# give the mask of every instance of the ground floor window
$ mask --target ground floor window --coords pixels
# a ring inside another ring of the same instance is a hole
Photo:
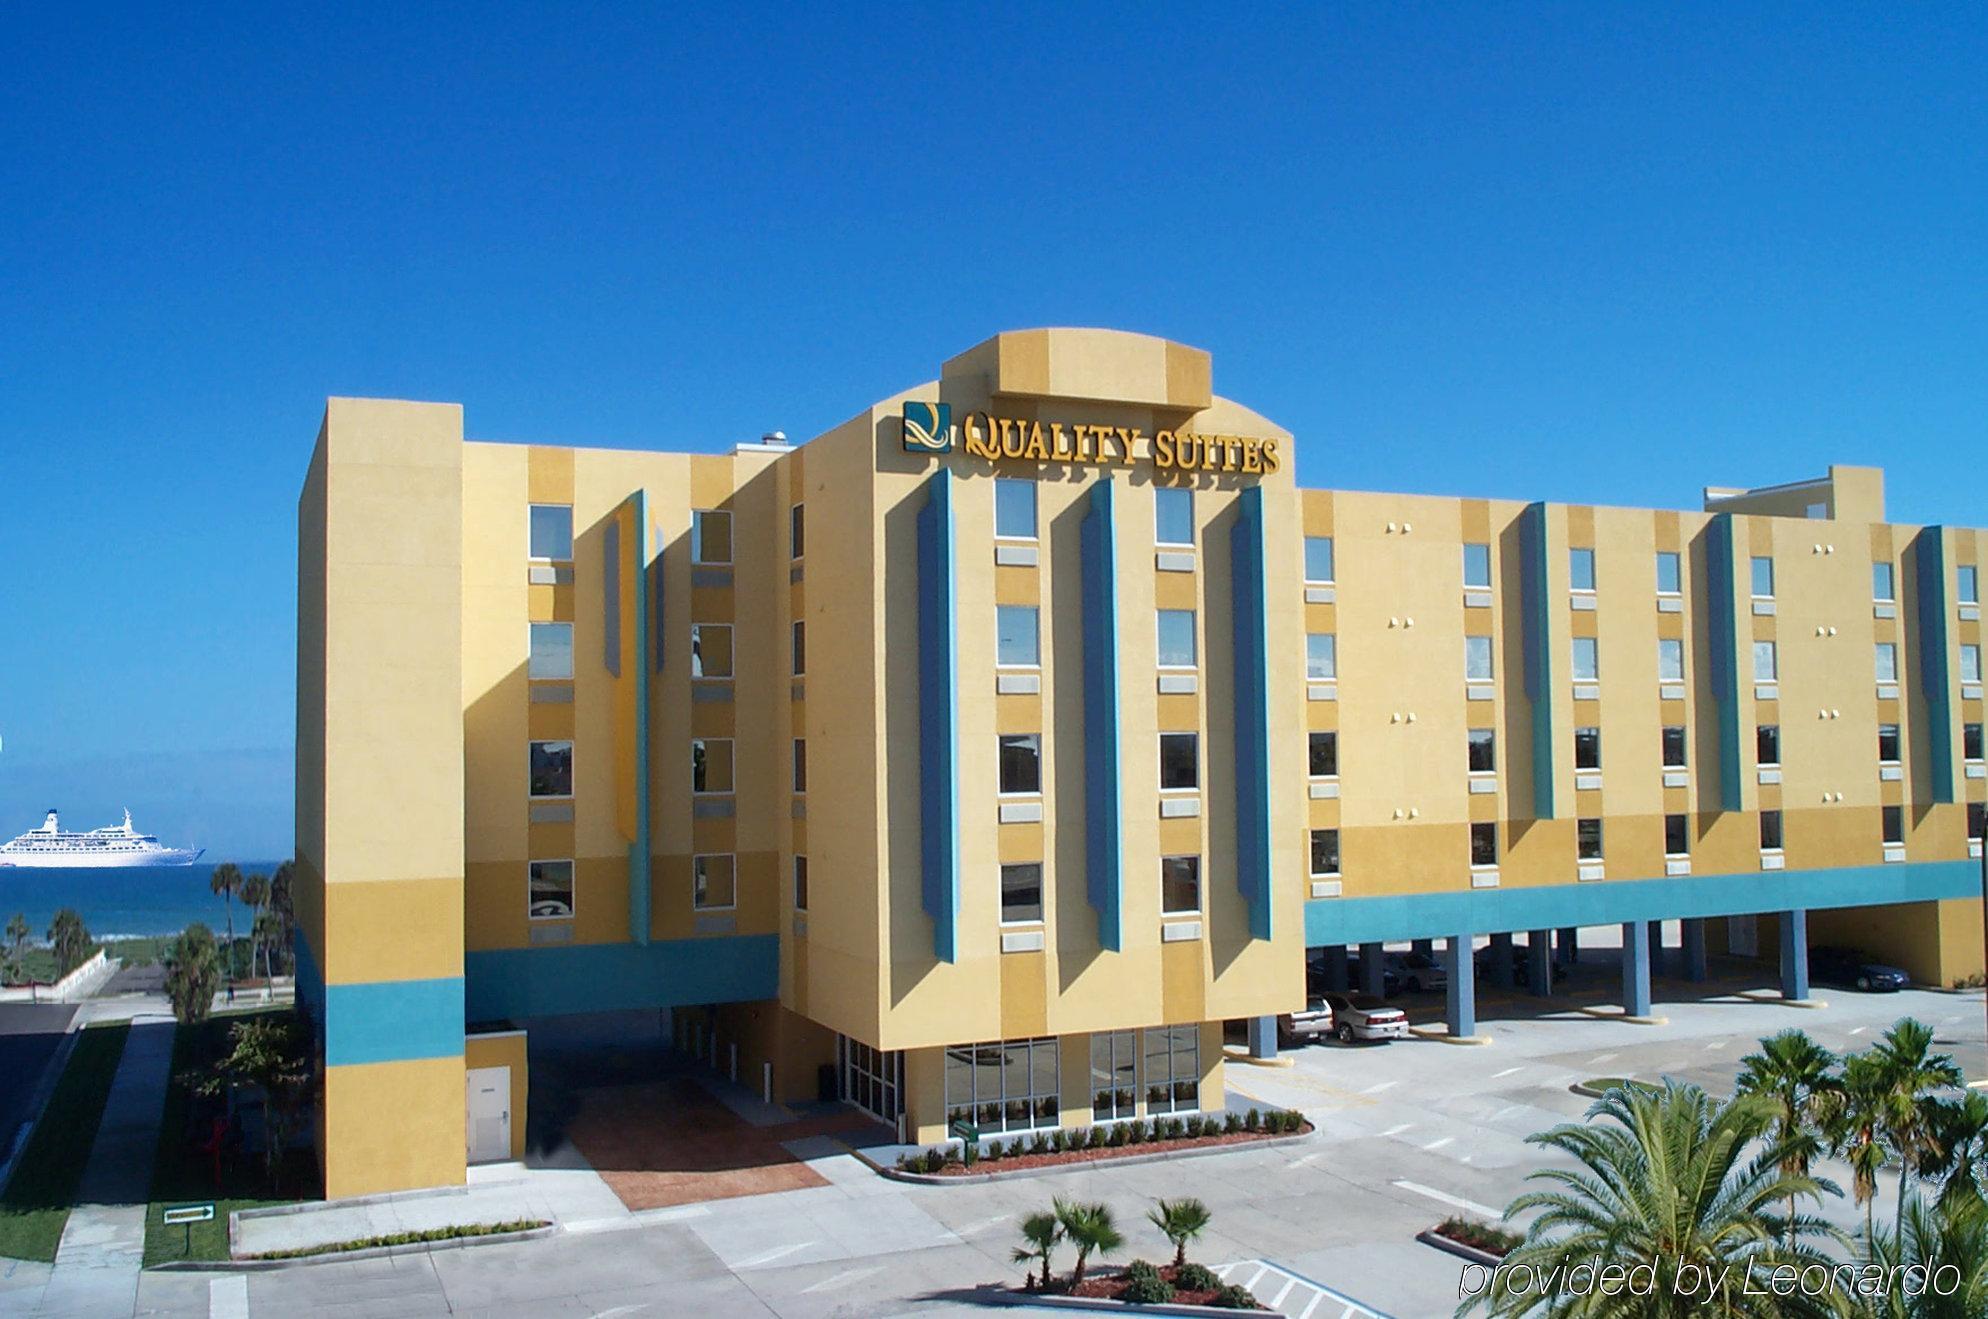
[[[528,862],[528,914],[531,919],[570,919],[573,915],[574,887],[574,866],[571,860],[545,860]]]
[[[1199,1025],[1189,1024],[1148,1029],[1143,1032],[1147,1108],[1148,1114],[1199,1111]]]
[[[948,1126],[959,1120],[975,1124],[983,1134],[1023,1131],[1060,1125],[1058,1042],[1053,1036],[1021,1040],[988,1042],[947,1048],[945,1066],[945,1097]]]
[[[1091,1078],[1093,1121],[1135,1117],[1138,1092],[1136,1043],[1134,1031],[1099,1032],[1091,1034]]]
[[[895,1122],[903,1111],[903,1065],[901,1052],[878,1050],[859,1041],[844,1036],[839,1038],[840,1089],[842,1098],[885,1122]]]

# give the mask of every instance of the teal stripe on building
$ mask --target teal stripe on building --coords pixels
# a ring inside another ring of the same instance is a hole
[[[457,1056],[464,1052],[465,982],[461,976],[431,979],[326,985],[323,990],[324,1052],[327,1067]]]

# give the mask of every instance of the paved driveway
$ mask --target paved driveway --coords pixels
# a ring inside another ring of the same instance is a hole
[[[57,1051],[77,1009],[73,1004],[0,1004],[0,1165],[5,1163],[21,1133],[19,1128],[30,1118],[32,1102],[44,1078],[45,1070]]]

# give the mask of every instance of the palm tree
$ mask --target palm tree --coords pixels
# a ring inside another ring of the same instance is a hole
[[[1830,1313],[1831,1297],[1750,1295],[1736,1282],[1708,1298],[1701,1278],[1739,1278],[1784,1264],[1827,1266],[1831,1258],[1809,1242],[1835,1234],[1815,1215],[1798,1215],[1785,1227],[1773,1209],[1781,1202],[1838,1193],[1835,1187],[1810,1175],[1792,1176],[1781,1168],[1788,1151],[1767,1138],[1777,1122],[1772,1100],[1745,1094],[1720,1104],[1698,1087],[1667,1081],[1663,1089],[1618,1087],[1590,1107],[1587,1124],[1565,1124],[1528,1138],[1532,1144],[1573,1156],[1579,1168],[1542,1168],[1527,1179],[1551,1185],[1516,1197],[1505,1216],[1541,1211],[1485,1290],[1459,1310],[1483,1303],[1497,1316],[1568,1312],[1569,1298],[1550,1288],[1513,1286],[1514,1266],[1529,1265],[1531,1277],[1559,1276],[1598,1257],[1648,1276],[1649,1286],[1639,1294],[1580,1297],[1582,1316],[1817,1316]]]
[[[20,980],[26,946],[31,936],[31,928],[26,921],[23,913],[16,912],[5,927],[8,973],[15,979]]]
[[[1026,1245],[1013,1248],[1011,1253],[1015,1262],[1028,1265],[1039,1259],[1042,1265],[1040,1287],[1046,1291],[1051,1281],[1051,1256],[1055,1246],[1063,1239],[1063,1228],[1055,1212],[1039,1211],[1026,1216],[1021,1223],[1021,1233]]]
[[[165,985],[176,1019],[182,1024],[193,1025],[206,1020],[210,1013],[219,973],[214,938],[205,923],[195,922],[188,925],[168,949],[165,956],[167,971]]]
[[[232,919],[232,901],[242,887],[243,877],[238,867],[233,862],[225,862],[216,866],[210,878],[210,891],[214,894],[223,896],[227,906],[227,940],[225,965],[228,982],[232,985],[233,978],[234,942]]]
[[[252,913],[250,938],[251,950],[251,977],[256,977],[258,957],[261,952],[264,927],[261,917],[270,895],[270,879],[261,873],[251,873],[244,878],[241,887],[241,897]]]
[[[1066,1237],[1077,1249],[1077,1258],[1070,1280],[1070,1287],[1073,1291],[1081,1285],[1089,1256],[1094,1252],[1103,1255],[1112,1253],[1123,1245],[1123,1235],[1116,1227],[1113,1213],[1109,1206],[1101,1202],[1079,1203],[1058,1198],[1053,1202],[1055,1215]]]
[[[1737,1087],[1741,1093],[1764,1096],[1774,1102],[1776,1117],[1772,1139],[1787,1151],[1779,1168],[1788,1177],[1806,1177],[1822,1147],[1820,1135],[1839,1102],[1842,1088],[1834,1073],[1837,1057],[1798,1029],[1789,1029],[1761,1041],[1761,1052],[1744,1057]],[[1791,1228],[1798,1209],[1791,1195],[1787,1213]]]
[[[1978,1202],[1943,1202],[1930,1207],[1916,1195],[1904,1211],[1898,1232],[1883,1232],[1867,1246],[1866,1262],[1892,1270],[1917,1268],[1927,1280],[1941,1269],[1938,1285],[1886,1287],[1880,1296],[1865,1299],[1869,1309],[1858,1311],[1887,1319],[1974,1319],[1988,1312],[1988,1207]]]
[[[1158,1200],[1155,1208],[1148,1212],[1148,1219],[1175,1247],[1175,1269],[1185,1266],[1186,1261],[1185,1250],[1189,1241],[1199,1238],[1209,1225],[1212,1214],[1204,1202],[1194,1198],[1184,1198],[1176,1200]]]
[[[1933,1141],[1939,1153],[1930,1165],[1921,1165],[1920,1175],[1943,1178],[1939,1200],[1942,1207],[1965,1200],[1988,1206],[1988,1096],[1969,1090],[1956,1102],[1935,1101],[1933,1108]]]
[[[55,954],[57,979],[65,976],[81,964],[88,952],[90,935],[80,914],[72,908],[64,907],[55,912],[47,935]]]
[[[1869,1051],[1883,1082],[1880,1129],[1899,1161],[1899,1181],[1896,1231],[1901,1231],[1908,1179],[1916,1165],[1936,1163],[1941,1154],[1934,1142],[1933,1091],[1961,1086],[1963,1076],[1949,1055],[1932,1053],[1933,1030],[1909,1017],[1896,1023]]]
[[[1866,1210],[1865,1240],[1871,1240],[1874,1232],[1873,1213],[1877,1176],[1890,1160],[1883,1137],[1886,1077],[1869,1052],[1849,1056],[1845,1061],[1841,1078],[1842,1094],[1827,1131],[1832,1151],[1847,1160],[1853,1173],[1852,1192],[1855,1203]]]

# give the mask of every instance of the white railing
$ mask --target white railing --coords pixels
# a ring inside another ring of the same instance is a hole
[[[89,997],[114,975],[121,963],[110,960],[100,948],[94,955],[57,982],[0,988],[0,1002],[35,1002],[66,1003]]]

